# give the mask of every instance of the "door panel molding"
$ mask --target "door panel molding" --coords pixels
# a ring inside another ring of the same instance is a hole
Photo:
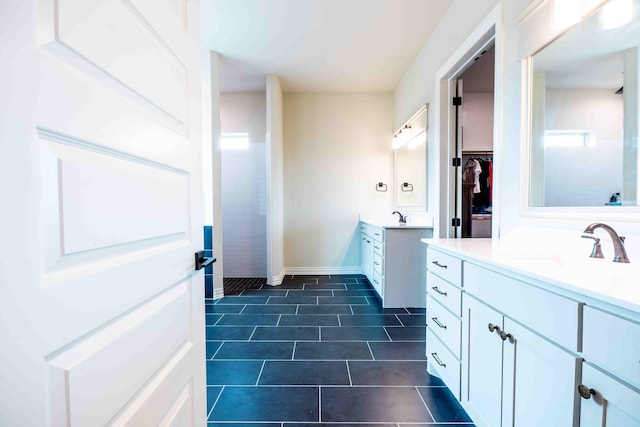
[[[187,353],[192,346],[193,334],[191,327],[191,285],[186,281],[130,312],[97,332],[91,333],[69,347],[55,352],[55,357],[46,358],[49,377],[49,393],[52,399],[58,401],[54,408],[65,408],[65,413],[55,413],[51,425],[106,425],[114,413],[118,413],[127,403],[162,366],[172,354]],[[60,402],[63,395],[64,403]]]
[[[44,225],[44,246],[45,271],[55,270],[61,262],[67,267],[106,258],[115,254],[157,246],[185,239],[189,232],[190,196],[189,174],[185,171],[117,151],[44,129],[38,129],[38,135],[41,143],[42,197]],[[127,227],[123,227],[121,217],[125,213],[127,217]],[[83,205],[78,205],[74,200],[84,200]],[[104,250],[119,247],[115,252]]]
[[[176,30],[168,31],[163,27],[163,34],[169,33],[171,37],[163,37],[131,1],[69,0],[38,0],[38,43],[49,53],[95,79],[108,84],[122,95],[137,103],[150,113],[184,134],[188,133],[188,86],[189,74],[186,64],[175,51],[182,51],[188,35],[182,30],[179,38]],[[180,28],[175,12],[166,7],[165,18],[175,23],[171,27]],[[124,55],[132,50],[136,51],[137,55]],[[164,20],[157,17],[153,23],[159,23]]]

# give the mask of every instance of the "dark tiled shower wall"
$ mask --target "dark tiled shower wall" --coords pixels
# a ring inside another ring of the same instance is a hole
[[[205,268],[205,298],[209,299],[213,298],[213,264],[211,264]],[[204,248],[206,257],[213,257],[212,244],[212,226],[204,225]]]

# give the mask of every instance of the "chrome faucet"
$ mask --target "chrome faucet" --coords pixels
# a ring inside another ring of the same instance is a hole
[[[614,249],[614,255],[613,262],[628,263],[630,262],[627,255],[624,245],[625,236],[619,236],[611,226],[603,223],[593,223],[584,230],[582,237],[593,239],[595,242],[591,257],[596,258],[604,258],[600,246],[600,239],[594,236],[594,231],[599,228],[603,228],[608,233],[612,240]]]
[[[394,214],[398,214],[399,216],[399,223],[402,224],[406,224],[406,220],[407,220],[406,216],[402,214],[398,211],[394,211],[393,213],[392,211],[392,215]]]

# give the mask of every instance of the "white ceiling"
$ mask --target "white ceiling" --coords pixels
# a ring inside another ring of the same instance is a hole
[[[243,91],[264,91],[266,75],[274,73],[279,76],[285,92],[327,92],[392,91],[405,71],[448,9],[453,0],[202,0],[202,38],[204,47],[221,54],[221,88],[222,92]]]

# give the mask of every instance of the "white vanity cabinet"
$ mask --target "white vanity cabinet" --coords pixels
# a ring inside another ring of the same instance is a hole
[[[566,344],[575,347],[577,343],[580,303],[555,295],[522,282],[469,263],[464,263],[463,328],[462,402],[475,416],[476,425],[497,426],[541,426],[545,425],[576,426],[577,399],[575,389],[580,367],[579,357],[550,340],[551,336],[562,337]]]
[[[421,238],[428,238],[432,236],[432,228],[415,226],[393,226],[373,224],[365,221],[360,221],[361,270],[367,277],[380,297],[384,308],[413,307],[425,307],[424,283],[425,279],[425,247],[421,242]]]
[[[531,276],[518,269],[491,259],[491,242],[458,243],[449,243],[456,249],[443,248],[439,245],[429,245],[427,251],[427,355],[429,372],[439,375],[458,398],[477,426],[493,427],[582,426],[640,426],[640,317],[637,312],[615,307],[609,303],[560,287],[550,278],[548,282],[539,275]],[[447,332],[443,333],[433,318],[446,321]],[[461,329],[448,327],[454,318],[460,320]],[[459,341],[450,335],[459,334]],[[467,253],[459,247],[470,248]]]
[[[585,360],[583,367],[580,393],[583,398],[581,402],[580,427],[595,426],[601,427],[626,426],[640,426],[640,323],[604,311],[587,305],[584,310],[583,335],[583,356]],[[624,378],[628,385],[616,379],[615,377]]]

